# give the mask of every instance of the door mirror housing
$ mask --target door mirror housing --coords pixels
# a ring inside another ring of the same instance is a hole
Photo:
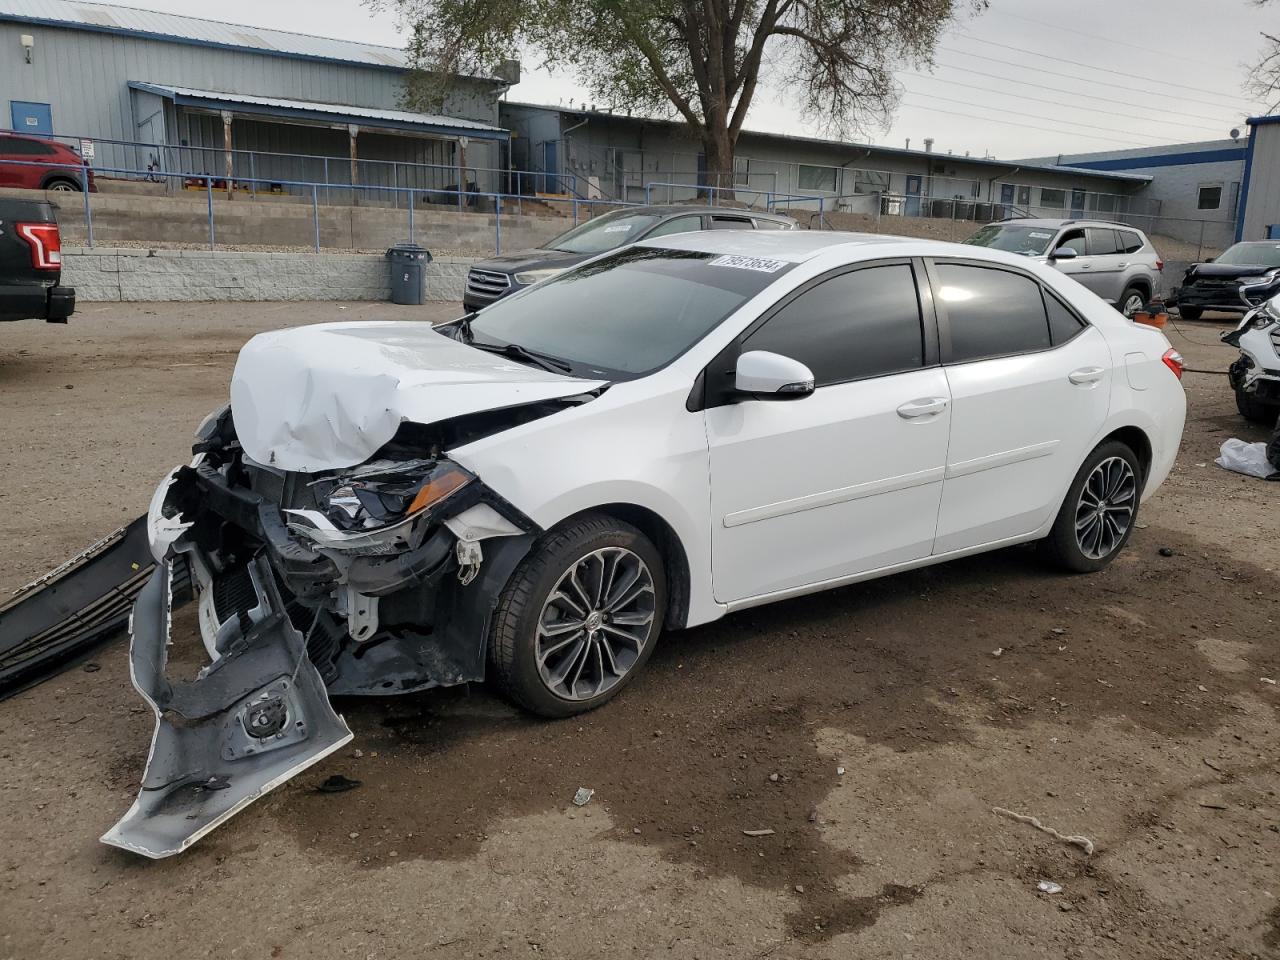
[[[748,394],[760,399],[794,400],[811,395],[815,389],[815,380],[812,371],[800,361],[776,353],[765,351],[748,351],[738,358],[735,369],[735,388],[739,393]]]
[[[1072,248],[1063,246],[1054,250],[1050,256],[1050,260],[1070,260],[1078,257],[1077,251]]]

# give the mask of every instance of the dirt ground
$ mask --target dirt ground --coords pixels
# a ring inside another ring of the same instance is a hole
[[[357,734],[353,744],[255,805],[177,859],[151,863],[99,844],[97,837],[131,804],[148,747],[152,718],[130,686],[122,640],[95,654],[92,663],[0,704],[0,958],[314,957],[1028,958],[1280,957],[1280,691],[1279,618],[1280,487],[1224,472],[1211,462],[1225,437],[1263,438],[1237,416],[1223,375],[1187,374],[1191,418],[1173,476],[1146,506],[1130,548],[1102,575],[1070,578],[1045,571],[1028,549],[1013,549],[735,615],[717,624],[666,637],[641,678],[616,702],[587,717],[552,723],[526,718],[480,688],[338,704]],[[67,327],[15,323],[0,330],[0,589],[13,589],[143,510],[161,473],[186,458],[192,427],[224,398],[236,350],[253,331],[316,320],[449,315],[448,305],[85,305]],[[1169,331],[1194,368],[1221,372],[1231,357],[1211,322]],[[1000,806],[1097,843],[1093,855],[992,811]],[[335,772],[363,781],[347,794],[318,794],[316,784]],[[584,809],[569,803],[579,785],[597,791]],[[1063,885],[1060,894],[1038,892],[1041,879]],[[195,629],[184,611],[174,629]]]

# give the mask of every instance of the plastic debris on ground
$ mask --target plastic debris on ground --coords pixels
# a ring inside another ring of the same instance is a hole
[[[1266,451],[1267,444],[1263,442],[1247,443],[1236,438],[1230,438],[1222,444],[1219,458],[1215,462],[1220,466],[1228,470],[1261,479],[1280,480],[1280,471],[1267,460]]]
[[[590,801],[594,794],[594,790],[589,788],[581,787],[577,789],[572,801],[575,806],[584,806]]]
[[[1037,889],[1041,892],[1052,895],[1062,892],[1063,886],[1053,881],[1041,880],[1037,885]]]

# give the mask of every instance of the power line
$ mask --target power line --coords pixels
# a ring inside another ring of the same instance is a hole
[[[1072,109],[1087,110],[1093,113],[1102,114],[1142,122],[1169,122],[1155,118],[1138,116],[1100,109],[1092,106],[1084,106],[998,90],[974,84],[968,84],[931,75],[907,71],[902,71],[906,75],[922,79],[941,81],[951,86],[966,88],[992,94]],[[1183,116],[1193,116],[1215,122],[1215,126],[1185,123],[1176,124],[1184,127],[1205,130],[1221,130],[1222,126],[1230,126],[1214,118],[1183,114]],[[1123,103],[1123,101],[1108,101],[1107,102]],[[1171,110],[1165,112],[1177,113]],[[1088,99],[1087,95],[1080,95]]]
[[[956,103],[962,106],[975,108],[997,110],[1004,114],[1047,120],[1055,123],[1137,137],[1152,141],[1157,145],[1162,144],[1163,140],[1157,136],[1123,130],[1115,128],[1055,118],[1044,117],[1040,114],[1022,112],[997,106],[992,106],[954,98],[908,90],[908,93],[944,102]]]
[[[1017,69],[1034,70],[1041,75],[1053,76],[1101,85],[1108,81],[1093,79],[1076,75],[1047,70],[1034,65],[1009,63],[1005,60],[943,47],[937,49],[951,54],[969,57],[1010,67]],[[1223,109],[1225,105],[1183,96],[1183,100]],[[1165,96],[1165,92],[1138,88],[1129,88],[1130,92],[1146,94],[1156,96]]]
[[[1002,8],[990,10],[989,14],[1013,18],[1061,32],[1067,32],[1091,39],[1101,41],[1125,48],[1128,52],[1133,53],[1133,44],[1131,40],[1121,41],[1099,34],[1091,33],[1014,13]],[[1178,55],[1190,60],[1203,55],[1202,53],[1194,54],[1184,52]],[[1161,52],[1162,56],[1168,56],[1173,53],[1162,47]]]
[[[1099,72],[1112,74],[1130,79],[1147,80],[1153,79],[1148,76],[1137,75],[1070,59],[1054,56],[1025,48],[979,38],[964,32],[964,39],[974,42],[1009,50],[1026,55],[1082,67]],[[1169,81],[1162,81],[1167,86],[1181,88],[1233,100],[1239,95],[1203,89],[1202,87],[1181,84]]]
[[[1048,90],[1061,93],[1061,88],[996,74],[991,74],[986,72],[951,64],[941,64],[947,69],[955,70],[1005,82],[1038,89]],[[1080,94],[1080,96],[1087,96],[1100,101],[1129,106],[1129,102],[1088,94]],[[1164,112],[1177,113],[1177,111],[1154,107],[1150,109]],[[1134,90],[1135,93],[1146,93],[1151,91]],[[1022,69],[1033,69],[1027,66]]]
[[[945,114],[948,116],[979,120],[999,126],[1010,126],[1036,130],[1058,134],[1075,132],[1041,126],[957,112],[940,108],[929,107],[919,104],[912,103],[907,105],[915,109]],[[1080,134],[1088,139],[1102,140],[1114,143],[1119,143],[1131,147],[1135,146],[1132,140],[1122,140],[1112,137],[1103,136],[1096,134]]]

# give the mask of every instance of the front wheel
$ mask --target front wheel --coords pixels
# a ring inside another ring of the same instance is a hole
[[[52,192],[80,192],[80,187],[78,183],[72,180],[61,178],[56,178],[47,183],[45,189]]]
[[[1137,457],[1127,445],[1118,441],[1107,441],[1097,447],[1084,462],[1073,481],[1048,537],[1042,542],[1046,555],[1055,565],[1072,572],[1096,572],[1106,567],[1126,544],[1133,530],[1140,502],[1142,470]]]
[[[1203,309],[1199,307],[1187,306],[1179,306],[1178,311],[1181,318],[1190,321],[1197,321],[1201,319],[1203,313]]]
[[[1237,387],[1234,392],[1238,411],[1248,421],[1266,426],[1272,424],[1280,413],[1280,407],[1258,399],[1255,395],[1246,392]]]
[[[490,633],[488,654],[491,677],[507,697],[537,715],[562,718],[596,708],[611,699],[638,673],[652,652],[662,628],[666,601],[666,579],[661,555],[644,534],[631,525],[601,514],[588,514],[544,535],[524,560],[501,595]]]

